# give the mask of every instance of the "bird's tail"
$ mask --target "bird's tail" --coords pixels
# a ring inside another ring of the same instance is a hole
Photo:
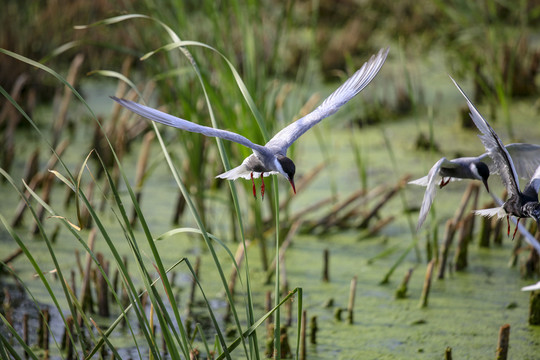
[[[424,177],[414,180],[407,182],[410,184],[412,184],[422,186],[427,186],[428,184],[428,176],[424,176]]]
[[[251,172],[247,170],[243,163],[240,165],[230,170],[216,176],[216,178],[226,179],[233,180],[240,178],[249,179],[251,178]],[[253,178],[258,178],[260,175],[260,173],[253,173]]]
[[[492,208],[476,210],[473,211],[474,214],[486,217],[492,217],[496,215],[498,219],[502,218],[507,215],[506,211],[501,207],[495,207],[497,208]]]

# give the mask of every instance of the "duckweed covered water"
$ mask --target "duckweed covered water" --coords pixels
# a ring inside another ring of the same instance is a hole
[[[536,359],[540,351],[540,328],[527,325],[529,294],[521,292],[520,288],[536,280],[521,280],[518,269],[507,266],[513,243],[505,237],[503,246],[480,250],[475,242],[470,246],[469,268],[463,273],[447,272],[447,279],[433,281],[428,308],[418,308],[425,272],[425,235],[420,232],[420,260],[412,250],[386,285],[380,285],[381,280],[400,255],[413,241],[400,198],[395,198],[383,209],[397,219],[376,238],[359,240],[359,233],[354,231],[338,234],[320,236],[304,235],[296,237],[286,254],[285,265],[289,286],[304,288],[304,305],[309,318],[316,315],[319,328],[316,345],[308,345],[308,359],[441,359],[447,347],[451,347],[455,359],[481,359],[495,357],[499,327],[506,323],[510,324],[510,359]],[[435,111],[436,140],[441,146],[442,154],[426,154],[414,150],[414,140],[419,130],[427,131],[426,119],[407,119],[384,126],[384,131],[391,140],[398,167],[393,169],[381,128],[365,128],[354,132],[367,160],[370,188],[382,183],[392,186],[406,172],[422,177],[441,155],[452,157],[455,152],[478,154],[484,151],[474,132],[459,129],[456,119],[456,104],[464,104],[458,92],[451,90],[450,80],[440,103],[445,105]],[[360,187],[348,138],[351,132],[344,128],[337,129],[323,122],[320,130],[333,153],[332,162],[308,189],[294,197],[292,210],[300,209],[331,194],[329,183],[334,181],[341,198]],[[173,228],[170,222],[177,190],[165,165],[158,165],[143,190],[142,209],[155,237]],[[202,242],[195,236],[178,235],[158,243],[158,248],[168,265],[185,256],[194,262],[197,255],[202,255],[201,283],[221,317],[224,313],[224,304],[220,285]],[[295,161],[300,172],[305,173],[323,159],[312,131],[304,135],[297,145]],[[534,143],[540,138],[540,129],[528,126],[534,114],[530,104],[517,103],[514,108],[516,116],[513,126],[519,140]],[[466,185],[462,182],[451,184],[437,195],[435,206],[440,225],[452,215]],[[258,316],[263,315],[264,293],[272,287],[263,285],[264,274],[260,266],[257,245],[253,243],[249,251]],[[66,269],[76,268],[74,250],[83,248],[63,229],[54,246]],[[38,280],[33,280],[33,269],[21,258],[14,262],[15,269],[41,303],[47,303],[47,295]],[[17,230],[44,270],[53,268],[42,241],[27,234],[28,221],[25,227]],[[353,324],[333,319],[336,307],[346,308],[349,294],[349,284],[354,275],[358,280]],[[215,233],[227,241],[233,253],[237,245],[229,240],[227,226],[218,225],[230,221],[218,202],[212,212]],[[0,185],[1,212],[9,221],[18,199],[8,184]],[[414,268],[406,299],[396,300],[393,294],[409,268]],[[65,191],[58,185],[52,197],[54,205],[69,217],[76,216],[72,207],[66,210],[60,205]],[[322,282],[322,261],[324,248],[330,251],[330,283]],[[406,187],[405,196],[409,204],[419,204],[423,193],[422,188]],[[7,254],[15,249],[15,245],[3,228],[0,233],[1,254]],[[242,208],[249,222],[250,212],[247,197],[251,196],[249,184],[240,187]],[[177,279],[180,296],[186,296],[190,278],[184,268]],[[116,229],[111,215],[109,230],[121,245],[124,241],[121,229]],[[126,159],[125,164],[134,164],[139,151],[135,149]],[[498,122],[493,125],[503,140],[507,142],[502,124]],[[489,183],[496,193],[502,189],[494,176]],[[21,176],[23,162],[19,157],[14,177]],[[194,226],[189,216],[183,216],[181,227]],[[135,166],[124,165],[129,177],[133,176]],[[86,154],[67,155],[75,163]],[[281,196],[292,196],[284,182]],[[225,251],[220,249],[219,256],[225,264],[228,260]],[[48,230],[54,227],[55,219],[46,219]],[[153,156],[160,157],[160,149],[152,147]],[[323,307],[329,300],[333,300],[333,307]],[[100,248],[101,239],[97,238],[96,248]],[[378,257],[390,249],[389,255]],[[480,203],[488,198],[483,194]],[[82,140],[80,131],[76,138]],[[416,213],[411,217],[416,223]]]

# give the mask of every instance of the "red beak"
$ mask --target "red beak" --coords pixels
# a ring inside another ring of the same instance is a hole
[[[289,179],[289,181],[293,189],[294,193],[295,195],[296,193],[295,185],[293,179]]]

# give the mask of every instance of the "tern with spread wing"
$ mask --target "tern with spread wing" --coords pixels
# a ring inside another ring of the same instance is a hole
[[[112,97],[117,102],[124,107],[141,116],[157,122],[191,132],[199,133],[211,137],[216,137],[235,142],[252,149],[253,153],[244,160],[241,165],[217,176],[218,178],[234,180],[238,178],[251,179],[253,183],[253,193],[256,197],[255,185],[253,179],[261,176],[262,183],[261,188],[261,195],[264,196],[264,175],[281,174],[287,179],[296,193],[294,181],[295,165],[286,155],[288,148],[303,134],[322,120],[338,111],[340,107],[349,101],[367,86],[378,73],[386,59],[389,49],[379,50],[377,55],[372,56],[358,71],[322,102],[315,110],[284,128],[263,146],[254,143],[242,135],[225,130],[199,125],[131,101]]]
[[[465,157],[449,160],[444,157],[437,161],[430,170],[427,176],[408,182],[411,184],[426,186],[426,188],[419,215],[417,230],[421,228],[433,203],[438,182],[440,189],[453,180],[470,179],[482,181],[489,193],[488,179],[491,174],[498,174],[499,170],[487,152],[477,157]],[[514,161],[514,165],[519,176],[523,178],[530,179],[539,165],[540,167],[540,146],[531,144],[516,143],[507,145],[506,148]]]
[[[454,83],[466,100],[470,111],[471,118],[482,134],[479,136],[489,156],[491,157],[505,187],[508,193],[508,199],[501,207],[489,209],[477,210],[474,214],[490,217],[496,215],[500,218],[506,216],[508,221],[509,216],[515,216],[518,220],[518,225],[520,219],[530,217],[536,221],[540,229],[540,204],[538,201],[538,191],[540,187],[540,167],[538,167],[522,193],[519,186],[519,180],[515,165],[509,153],[498,136],[490,125],[481,115],[464,92],[455,81],[451,78]],[[508,236],[510,232],[510,226],[508,222]]]

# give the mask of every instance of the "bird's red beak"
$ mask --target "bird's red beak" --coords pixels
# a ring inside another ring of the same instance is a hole
[[[292,187],[294,194],[296,194],[296,191],[294,181],[293,179],[289,179],[289,181]]]

